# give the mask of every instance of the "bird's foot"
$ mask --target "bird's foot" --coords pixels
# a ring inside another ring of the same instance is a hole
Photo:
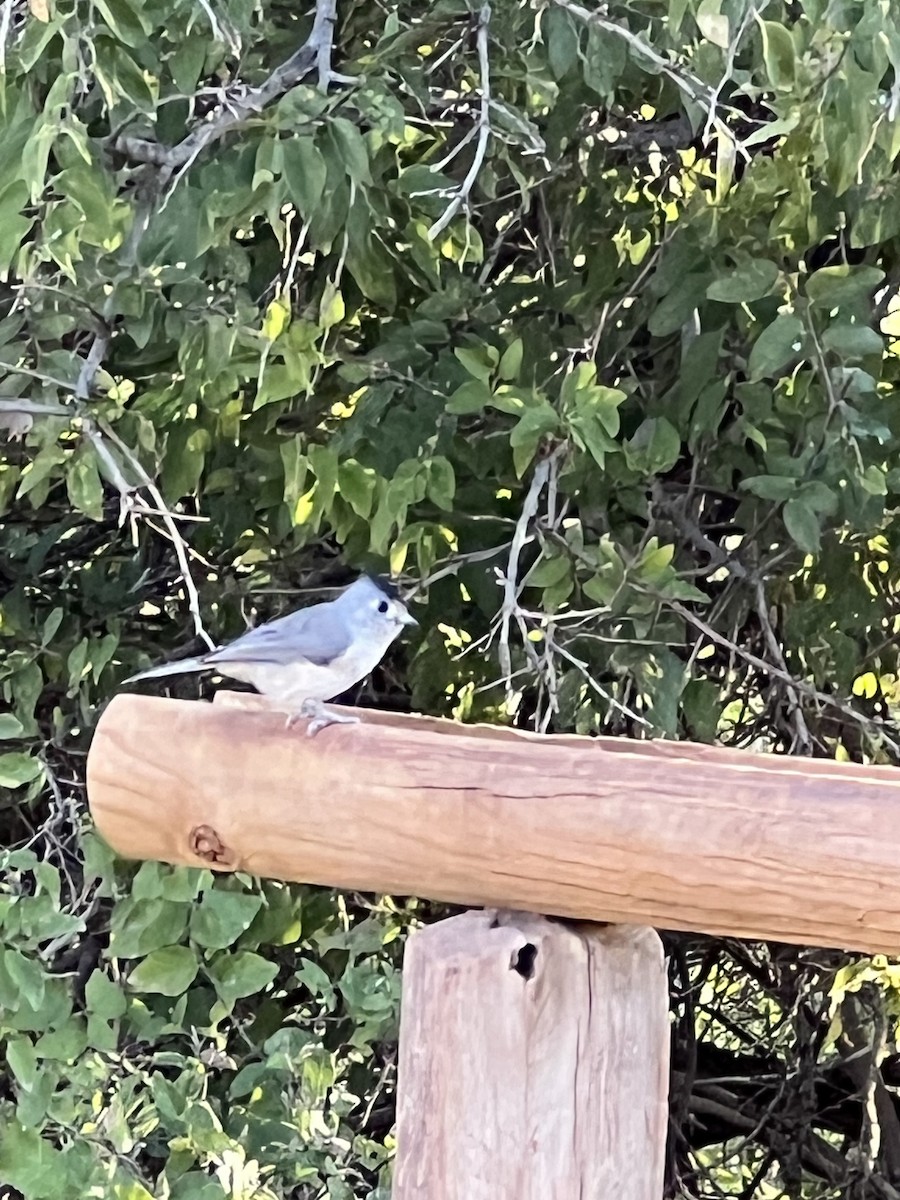
[[[358,716],[328,710],[322,701],[314,700],[308,700],[303,702],[298,712],[289,716],[286,723],[286,728],[291,728],[298,719],[305,718],[310,720],[307,730],[307,736],[312,737],[327,726],[334,724],[350,724],[359,723],[360,719]]]

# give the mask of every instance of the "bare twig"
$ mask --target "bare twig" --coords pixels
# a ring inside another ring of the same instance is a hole
[[[0,360],[0,371],[4,371],[11,375],[20,374],[50,385],[71,394],[74,390],[71,381],[60,380],[55,377],[34,369]]]
[[[693,547],[709,556],[710,564],[714,569],[725,568],[735,579],[750,580],[750,573],[735,555],[729,553],[707,536],[689,516],[681,504],[667,495],[663,486],[659,480],[654,480],[651,486],[651,495],[654,506],[659,508],[672,522],[680,533],[687,538]]]
[[[95,378],[108,348],[109,336],[104,332],[95,335],[73,386],[56,381],[60,387],[71,393],[76,401],[75,405],[50,405],[21,400],[0,400],[0,413],[51,416],[80,420],[82,436],[92,445],[109,481],[120,495],[121,517],[156,515],[161,519],[174,549],[196,634],[212,649],[216,645],[206,631],[200,615],[198,593],[191,574],[186,545],[178,529],[175,514],[171,513],[156,483],[146,471],[135,454],[110,427],[91,412],[88,402]],[[139,485],[130,484],[108,443],[114,445],[140,481]],[[21,367],[0,363],[0,369],[41,377],[38,373]],[[145,489],[153,499],[154,507],[147,505],[137,493],[139,487]]]
[[[755,601],[757,613],[769,652],[776,664],[784,671],[789,674],[786,660],[769,618],[768,605],[762,580],[757,580],[755,587]],[[802,711],[797,690],[793,685],[786,685],[786,693],[790,710],[790,715],[795,731],[795,741],[802,749],[805,754],[811,754],[813,750],[813,739]]]
[[[652,46],[626,27],[604,16],[604,9],[590,10],[570,0],[553,0],[553,3],[585,22],[600,28],[625,42],[640,57],[651,63],[671,80],[688,100],[708,110],[707,131],[711,128],[723,131],[736,145],[741,146],[717,114],[719,94],[697,76],[683,66],[677,65],[657,52]]]
[[[22,399],[5,399],[0,399],[0,414],[51,416],[70,420],[74,414],[73,408],[60,404],[48,404]]]
[[[499,659],[505,682],[507,699],[511,699],[512,691],[511,682],[512,666],[509,640],[510,626],[518,607],[519,573],[519,561],[523,548],[531,538],[530,525],[537,511],[540,496],[548,480],[554,456],[550,456],[540,461],[534,471],[512,539],[505,573],[503,577],[504,591],[500,618]]]
[[[744,35],[750,23],[754,18],[758,18],[758,10],[752,4],[744,14],[733,37],[730,41],[726,53],[726,62],[719,82],[713,91],[710,99],[707,118],[704,130],[704,140],[708,141],[711,136],[715,122],[716,111],[722,91],[732,78],[736,55]]]
[[[94,380],[108,348],[109,338],[106,332],[96,333],[92,341],[88,353],[83,360],[73,391],[76,400],[83,404],[89,397],[93,386]]]
[[[213,37],[228,47],[233,55],[238,56],[241,51],[240,39],[230,26],[226,29],[219,21],[211,5],[208,0],[198,0],[199,6],[207,17]]]
[[[653,597],[691,624],[712,641],[748,664],[791,687],[799,694],[842,714],[855,724],[876,732],[895,755],[900,756],[900,744],[889,735],[883,723],[875,720],[795,677],[788,671],[746,650],[734,641],[717,632],[714,628],[678,601],[661,595],[655,591],[633,584],[636,590]]]
[[[6,56],[12,12],[14,5],[14,0],[3,0],[2,7],[2,12],[0,12],[0,73],[5,74],[6,68]]]
[[[169,510],[157,484],[145,469],[135,454],[118,436],[113,429],[101,422],[97,422],[102,435],[114,444],[140,481],[141,486],[150,494],[156,506],[156,510],[165,527],[174,550],[188,602],[188,608],[193,620],[195,634],[201,638],[211,650],[217,646],[205,629],[200,613],[199,596],[191,574],[187,547],[178,529],[174,515]]]
[[[477,45],[479,63],[481,100],[477,125],[478,137],[471,165],[457,192],[441,216],[429,229],[427,235],[433,242],[449,225],[468,200],[484,161],[491,133],[490,115],[491,101],[489,50],[489,28],[491,16],[490,4],[484,3],[480,10],[478,20]]]
[[[626,27],[604,16],[605,9],[590,10],[570,0],[552,0],[556,5],[587,23],[592,24],[610,33],[624,41],[640,56],[650,62],[670,78],[689,99],[697,103],[701,103],[713,95],[712,89],[699,78],[683,67],[677,67],[669,60],[661,55],[646,42]]]
[[[446,559],[436,563],[428,575],[417,582],[409,598],[427,590],[431,585],[448,576],[458,574],[459,570],[466,565],[488,560],[501,554],[510,543],[503,543],[497,546],[482,550],[469,553],[451,555]]]
[[[316,60],[318,75],[318,86],[321,91],[326,92],[333,77],[331,66],[335,23],[337,19],[336,0],[320,0],[316,7],[316,14],[311,39],[316,45]]]
[[[630,719],[648,728],[650,723],[636,712],[625,705],[604,688],[590,672],[585,662],[578,658],[556,642],[551,642],[552,649],[573,666],[582,676],[591,689],[595,691],[612,707],[618,710]]]

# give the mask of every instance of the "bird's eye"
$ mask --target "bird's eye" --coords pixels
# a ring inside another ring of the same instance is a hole
[[[378,611],[381,615],[387,613],[389,606],[387,601],[383,600],[378,603]]]

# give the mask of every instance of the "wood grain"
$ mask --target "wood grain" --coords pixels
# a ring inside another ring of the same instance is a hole
[[[364,712],[362,724],[329,727],[312,740],[254,696],[233,696],[214,705],[123,695],[116,696],[100,720],[88,761],[88,797],[98,828],[120,854],[342,887],[575,917],[895,954],[900,952],[900,773],[892,769],[764,756],[689,744],[531,735],[438,720]]]
[[[662,1193],[667,1114],[668,1058],[668,993],[661,942],[653,930],[629,927],[564,926],[536,916],[489,911],[463,914],[414,933],[407,943],[404,962],[397,1115],[398,1150],[392,1194],[395,1200],[576,1200],[592,1197],[625,1200],[658,1200]]]

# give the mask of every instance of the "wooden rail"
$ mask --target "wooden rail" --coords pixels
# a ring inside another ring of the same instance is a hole
[[[361,725],[329,727],[312,740],[255,697],[227,693],[216,705],[122,694],[114,699],[99,723],[88,761],[89,804],[100,831],[120,854],[341,887],[571,917],[894,954],[900,953],[900,771],[759,755],[689,744],[531,735],[422,718],[364,712]]]

